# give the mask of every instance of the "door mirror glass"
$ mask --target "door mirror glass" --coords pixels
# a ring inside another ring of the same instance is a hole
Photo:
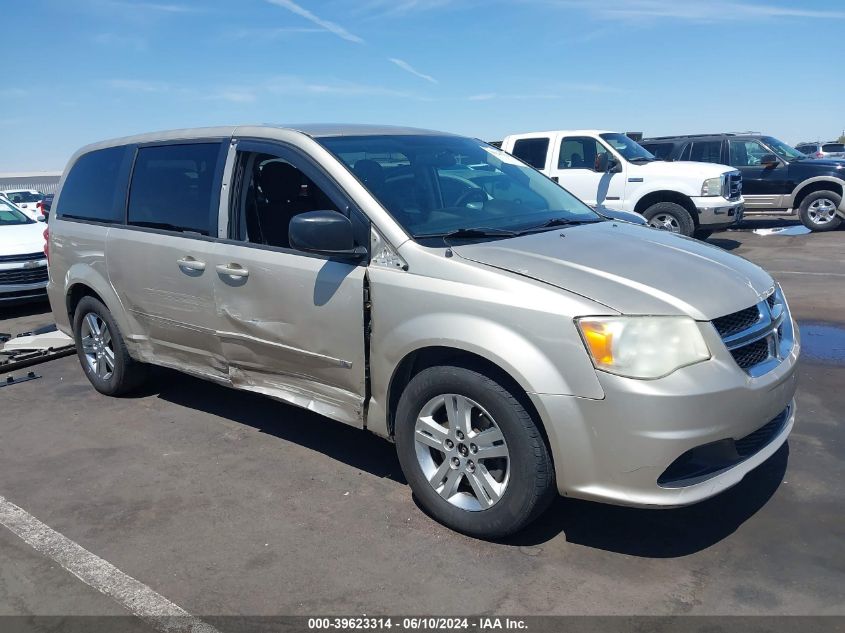
[[[47,217],[43,214],[38,214],[36,217],[36,221],[41,222],[46,222]]]
[[[617,172],[621,171],[621,167],[616,159],[607,152],[601,152],[596,154],[595,163],[595,171],[602,173],[609,172]]]
[[[367,252],[363,247],[355,248],[352,223],[348,217],[336,211],[327,210],[300,213],[291,218],[289,226],[289,242],[292,248],[306,252],[328,255],[342,255],[361,259]]]
[[[762,156],[760,160],[761,164],[767,166],[775,166],[779,163],[777,158],[774,154],[768,153]]]

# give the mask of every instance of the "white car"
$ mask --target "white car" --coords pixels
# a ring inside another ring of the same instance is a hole
[[[47,226],[28,217],[14,205],[0,198],[0,305],[46,298],[45,290],[48,280],[47,261],[44,249],[45,242],[44,231]]]
[[[36,190],[8,190],[3,192],[4,196],[26,214],[31,220],[37,220],[38,216],[41,212],[40,204],[44,198],[44,194]]]
[[[717,229],[725,229],[740,220],[744,208],[741,173],[732,167],[700,162],[661,162],[628,136],[616,132],[597,130],[554,131],[509,135],[502,142],[501,148],[539,170],[599,212],[604,209],[639,213],[654,227],[704,239]]]

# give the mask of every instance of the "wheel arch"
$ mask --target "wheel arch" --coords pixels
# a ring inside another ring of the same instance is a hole
[[[456,347],[433,345],[416,349],[405,355],[393,371],[387,390],[387,426],[389,437],[393,438],[395,430],[395,417],[401,395],[414,376],[430,367],[448,365],[474,370],[496,381],[511,392],[524,408],[535,420],[553,459],[554,453],[542,417],[529,396],[526,387],[509,372],[492,360],[473,352]]]
[[[792,207],[796,209],[800,207],[804,199],[812,193],[819,191],[832,191],[838,194],[841,198],[845,197],[845,182],[834,177],[828,176],[820,176],[805,180],[794,189]]]
[[[691,198],[685,194],[677,191],[664,189],[650,192],[642,196],[637,202],[633,210],[642,215],[650,207],[655,204],[662,202],[670,202],[678,204],[687,210],[692,218],[695,227],[699,226],[698,212]]]

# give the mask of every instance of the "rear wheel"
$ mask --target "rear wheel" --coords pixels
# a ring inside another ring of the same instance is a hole
[[[76,309],[73,328],[77,352],[82,367],[94,388],[101,393],[112,396],[122,395],[138,388],[146,376],[146,367],[129,356],[120,331],[110,312],[100,301],[90,296],[85,296],[79,303]]]
[[[807,195],[802,202],[799,209],[799,217],[804,226],[813,231],[820,232],[835,230],[843,221],[836,211],[841,201],[841,196],[831,191],[818,191]]]
[[[544,440],[532,417],[509,390],[498,382],[476,371],[461,367],[442,366],[425,369],[412,379],[401,396],[397,412],[396,437],[397,452],[404,473],[421,506],[435,519],[456,530],[476,537],[497,538],[518,531],[542,512],[555,495],[553,465]]]
[[[659,202],[647,208],[643,214],[651,227],[666,230],[686,236],[692,236],[695,229],[695,225],[691,215],[684,207],[676,203],[670,202]]]

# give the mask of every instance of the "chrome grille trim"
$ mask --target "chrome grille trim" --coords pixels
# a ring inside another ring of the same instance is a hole
[[[752,306],[736,313],[713,320],[713,324],[737,364],[752,377],[758,377],[774,369],[791,352],[794,342],[794,329],[787,305],[779,287],[773,287],[756,306]],[[724,324],[736,323],[746,313],[750,312],[755,307],[761,316],[754,324],[738,331],[725,329]]]

